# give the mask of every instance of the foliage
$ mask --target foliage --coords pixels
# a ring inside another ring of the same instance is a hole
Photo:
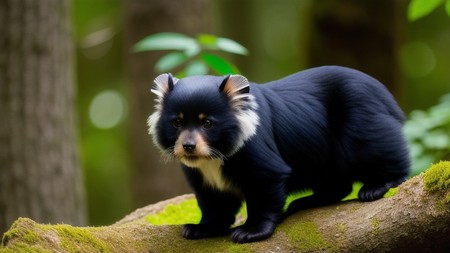
[[[179,33],[157,33],[149,36],[136,43],[133,49],[136,52],[163,50],[173,50],[173,52],[168,53],[160,58],[155,65],[155,70],[160,73],[174,70],[180,67],[185,66],[182,70],[175,75],[180,78],[187,76],[207,74],[211,70],[217,74],[222,75],[239,73],[239,70],[233,64],[211,51],[220,51],[233,54],[244,55],[248,55],[248,50],[240,44],[228,38],[223,38],[208,34],[200,34],[195,38]]]
[[[426,168],[432,163],[443,159],[450,154],[450,93],[441,98],[440,103],[424,111],[420,110],[411,111],[409,118],[406,122],[404,128],[404,132],[408,141],[409,141],[413,163],[412,167],[413,171],[413,174],[418,174]]]
[[[426,168],[432,163],[446,158],[450,153],[450,93],[442,97],[439,104],[430,108],[425,111],[417,110],[410,112],[409,120],[405,123],[404,132],[409,142],[413,164],[412,165],[413,174],[418,174]],[[445,2],[445,11],[450,17],[450,0],[411,0],[408,9],[408,20],[414,21],[429,14]]]
[[[445,8],[446,12],[450,17],[450,0],[412,0],[409,5],[408,8],[408,18],[410,21],[414,21],[429,14],[443,3],[445,2]]]

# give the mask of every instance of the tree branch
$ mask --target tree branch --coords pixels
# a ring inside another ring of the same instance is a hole
[[[409,180],[400,186],[397,193],[391,197],[368,203],[349,201],[330,206],[302,211],[288,218],[278,227],[274,236],[265,241],[242,245],[234,244],[226,237],[197,240],[186,240],[181,237],[181,226],[152,226],[144,220],[146,215],[159,212],[169,203],[180,203],[194,196],[186,195],[139,209],[115,224],[104,227],[74,227],[67,225],[44,225],[25,218],[18,219],[4,236],[0,252],[19,252],[26,249],[31,251],[46,250],[61,252],[81,251],[86,252],[450,252],[450,162],[442,162],[433,166],[426,172]]]

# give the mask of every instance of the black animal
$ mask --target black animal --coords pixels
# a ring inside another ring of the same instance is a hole
[[[263,85],[249,83],[245,77],[238,75],[230,75],[225,77],[207,76],[189,77],[179,80],[168,74],[162,74],[155,79],[152,91],[158,96],[156,110],[149,118],[149,131],[156,143],[168,157],[175,157],[181,161],[183,170],[196,196],[202,215],[201,223],[184,225],[183,237],[193,239],[223,235],[231,232],[233,242],[243,243],[266,239],[272,235],[277,224],[283,217],[302,209],[325,205],[339,201],[351,192],[353,181],[360,181],[364,184],[359,193],[360,201],[371,201],[381,198],[388,190],[404,181],[410,170],[409,152],[402,131],[404,115],[392,96],[380,82],[362,72],[338,66],[324,66],[303,71]],[[293,201],[284,215],[283,210],[287,194],[311,188],[314,195]],[[245,224],[234,229],[229,229],[244,199],[247,204],[248,218]]]

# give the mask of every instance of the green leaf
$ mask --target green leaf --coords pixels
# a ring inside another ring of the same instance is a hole
[[[444,130],[439,129],[431,132],[427,133],[423,139],[423,144],[429,149],[447,149],[450,145],[450,138]]]
[[[403,131],[407,139],[411,141],[420,139],[426,134],[427,130],[420,121],[418,121],[409,120],[405,122],[403,129]]]
[[[208,67],[205,63],[200,60],[195,60],[188,64],[188,65],[185,70],[186,74],[186,76],[203,75],[207,74],[208,72]]]
[[[448,16],[450,16],[450,0],[447,0],[445,4],[445,9]]]
[[[249,53],[247,49],[245,47],[238,43],[230,39],[226,38],[217,38],[217,43],[216,41],[217,47],[217,48],[223,51],[236,54],[244,55],[248,55]]]
[[[408,18],[410,21],[414,21],[420,18],[429,14],[430,13],[440,5],[444,0],[413,0],[409,3],[408,10]]]
[[[175,77],[179,79],[181,79],[187,77],[186,70],[184,69],[179,72],[175,74]]]
[[[201,59],[212,69],[220,75],[233,74],[238,74],[239,72],[237,68],[233,65],[224,59],[218,56],[212,54],[206,53],[202,53],[201,55]]]
[[[217,45],[217,41],[218,37],[214,35],[206,34],[201,34],[197,36],[197,40],[199,44],[203,47],[207,49],[213,50],[217,50],[218,49]]]
[[[173,52],[167,54],[162,57],[156,62],[155,67],[156,71],[160,73],[165,72],[177,67],[185,62],[189,59],[184,52]]]
[[[425,151],[425,149],[423,145],[418,143],[410,143],[409,147],[410,149],[410,153],[411,157],[420,157]]]
[[[149,36],[143,39],[134,45],[133,50],[136,52],[148,51],[159,50],[181,50],[185,52],[187,56],[192,56],[196,54],[200,51],[200,47],[197,43],[196,40],[190,37],[183,34],[175,33],[157,33]]]
[[[231,53],[243,55],[248,55],[248,51],[245,47],[238,43],[232,40],[231,39],[218,37],[214,35],[206,34],[201,34],[197,36],[197,40],[202,47],[206,49],[213,50],[219,50]]]

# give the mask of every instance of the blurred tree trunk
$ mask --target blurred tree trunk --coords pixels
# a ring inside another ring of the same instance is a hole
[[[405,36],[406,8],[407,3],[405,0],[395,1],[390,0],[370,1],[351,0],[347,1],[333,0],[325,0],[321,1],[312,1],[312,7],[311,11],[312,19],[311,35],[309,46],[309,66],[332,65],[341,65],[356,68],[373,76],[385,84],[396,97],[401,100],[402,75],[397,55]]]
[[[1,117],[0,128],[0,234],[6,230],[14,220],[21,216],[33,218],[41,222],[66,223],[81,225],[85,224],[85,211],[83,186],[76,148],[76,133],[75,129],[73,61],[70,22],[70,0],[44,0],[34,1],[12,0],[1,0],[0,5],[0,113]]]
[[[141,206],[184,193],[190,191],[186,183],[177,163],[164,163],[160,157],[160,153],[153,144],[151,138],[148,134],[146,122],[148,116],[154,111],[154,96],[149,92],[154,78],[158,75],[153,70],[156,61],[162,54],[156,52],[142,53],[131,53],[132,46],[141,39],[149,35],[160,32],[179,32],[191,35],[195,35],[202,32],[207,32],[210,22],[208,16],[210,12],[208,0],[180,0],[176,1],[158,0],[125,0],[124,19],[125,24],[124,33],[127,74],[130,85],[130,135],[131,155],[133,170],[133,193],[135,205]]]

